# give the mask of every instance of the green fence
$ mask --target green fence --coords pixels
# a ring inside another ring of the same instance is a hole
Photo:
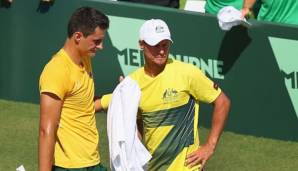
[[[80,0],[71,1],[57,1],[49,6],[41,4],[37,1],[14,1],[10,7],[2,5],[0,9],[0,48],[1,52],[0,61],[0,98],[37,103],[39,99],[38,86],[38,81],[42,68],[56,51],[63,46],[66,36],[66,30],[67,22],[72,12],[80,6],[91,6],[101,10],[109,15],[111,21],[111,25],[104,43],[104,50],[93,59],[93,64],[97,94],[103,94],[112,91],[117,84],[119,75],[125,75],[143,65],[144,61],[138,46],[138,29],[145,19],[160,18],[167,22],[171,30],[174,43],[171,49],[171,57],[196,65],[204,71],[209,77],[220,85],[232,101],[232,108],[226,129],[238,133],[288,140],[298,141],[298,27],[251,21],[252,27],[247,29],[239,26],[228,32],[220,31],[215,16],[183,11],[161,7],[146,6],[138,4],[123,3],[110,1]],[[209,128],[211,108],[204,104],[201,109],[201,124]]]

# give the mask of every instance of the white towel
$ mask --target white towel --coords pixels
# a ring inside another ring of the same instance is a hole
[[[129,77],[126,77],[116,88],[113,93],[111,101],[109,105],[108,112],[107,126],[109,143],[111,169],[114,171],[141,171],[145,170],[146,164],[151,158],[150,154],[139,139],[138,137],[136,121],[139,103],[141,95],[140,89],[137,83]]]
[[[231,29],[233,27],[239,25],[241,25],[248,28],[249,27],[252,25],[244,18],[241,18],[242,15],[240,11],[234,7],[232,6],[226,6],[219,10],[219,11],[217,15],[218,22],[221,29],[227,31]]]

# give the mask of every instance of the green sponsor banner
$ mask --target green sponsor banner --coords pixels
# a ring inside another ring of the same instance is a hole
[[[287,89],[290,98],[298,119],[298,40],[284,39],[283,38],[269,37],[269,40],[275,57],[278,64],[278,66],[281,72],[284,77],[285,85]]]
[[[298,27],[253,21],[251,28],[235,27],[227,32],[220,30],[215,16],[161,7],[156,7],[130,3],[94,0],[74,0],[70,1],[55,1],[53,5],[48,6],[38,2],[26,1],[14,1],[10,7],[0,7],[0,19],[1,23],[0,32],[1,39],[0,44],[1,53],[0,62],[0,98],[38,103],[39,99],[38,83],[40,74],[44,66],[50,59],[52,55],[62,47],[66,38],[66,29],[68,20],[72,12],[77,8],[83,6],[91,6],[105,12],[112,21],[104,42],[104,50],[98,53],[93,59],[93,68],[97,96],[112,92],[117,84],[119,75],[127,75],[136,69],[144,65],[143,53],[139,48],[138,42],[139,28],[145,20],[153,18],[160,18],[166,21],[169,25],[174,43],[171,48],[170,57],[179,60],[195,65],[220,86],[232,100],[232,109],[226,126],[226,130],[244,134],[296,141],[298,140],[298,71]],[[212,106],[202,104],[200,114],[200,124],[209,128],[210,124]]]

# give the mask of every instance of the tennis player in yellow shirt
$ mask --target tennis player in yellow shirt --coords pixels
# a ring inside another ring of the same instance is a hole
[[[91,63],[91,58],[94,57],[97,51],[103,49],[103,40],[109,25],[109,20],[107,16],[94,8],[86,7],[81,7],[74,12],[69,20],[67,32],[68,36],[63,48],[60,49],[45,66],[40,77],[39,87],[40,89],[40,115],[39,138],[39,171],[64,171],[68,170],[101,171],[107,170],[100,163],[100,156],[98,150],[98,145],[99,137],[96,125],[95,112],[98,108],[98,102],[94,101],[94,84]]]
[[[139,42],[140,47],[143,51],[145,60],[145,66],[128,75],[137,82],[141,90],[141,99],[139,105],[139,130],[142,134],[144,144],[151,154],[152,158],[148,164],[148,171],[195,171],[202,170],[207,161],[213,154],[223,129],[230,107],[230,101],[218,85],[205,76],[198,67],[169,58],[169,51],[172,41],[169,29],[166,23],[159,19],[152,19],[147,21],[141,26]],[[214,105],[211,130],[205,144],[200,145],[199,140],[198,122],[199,116],[199,102],[209,103]],[[104,95],[101,100],[102,109],[107,109],[111,95]]]

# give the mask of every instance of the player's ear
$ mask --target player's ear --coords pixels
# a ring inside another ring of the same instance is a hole
[[[145,49],[144,48],[144,46],[145,42],[143,40],[139,40],[139,45],[141,50]]]
[[[73,35],[74,39],[76,43],[79,43],[82,37],[83,37],[83,33],[81,32],[75,32]]]

